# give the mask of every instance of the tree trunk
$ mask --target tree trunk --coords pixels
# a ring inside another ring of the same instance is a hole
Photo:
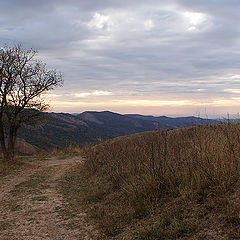
[[[2,124],[1,126],[0,124],[0,140],[2,155],[4,163],[5,162],[7,162],[7,154],[6,143],[5,134],[3,128]]]
[[[16,136],[15,138],[16,134],[16,130],[14,126],[11,126],[10,129],[8,139],[7,157],[7,161],[9,162],[14,160],[15,156],[15,150]]]
[[[3,161],[5,162],[9,162],[7,163],[12,162],[13,162],[15,158],[14,150],[12,149],[8,149],[6,156],[3,156]]]

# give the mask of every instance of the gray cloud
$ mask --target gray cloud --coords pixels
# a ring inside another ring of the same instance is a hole
[[[121,1],[103,0],[72,0],[66,1],[62,0],[24,1],[14,0],[6,1],[0,0],[0,44],[8,44],[21,43],[26,47],[32,47],[39,50],[40,56],[51,67],[59,69],[65,74],[65,86],[56,92],[65,96],[70,93],[77,92],[86,92],[98,90],[114,92],[109,98],[130,98],[134,97],[145,98],[168,98],[191,99],[202,101],[208,98],[217,98],[231,99],[235,94],[225,91],[225,89],[239,88],[239,82],[231,76],[240,74],[240,36],[239,16],[240,2],[236,0],[209,1],[177,0],[160,1],[126,0]]]

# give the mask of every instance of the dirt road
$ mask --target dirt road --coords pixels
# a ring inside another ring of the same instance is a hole
[[[66,240],[97,239],[95,236],[96,232],[90,224],[86,220],[86,214],[83,212],[74,220],[77,221],[79,226],[77,229],[71,229],[68,225],[69,219],[66,219],[62,213],[65,204],[61,195],[58,190],[58,184],[62,176],[77,165],[82,163],[83,159],[80,157],[73,157],[65,159],[55,157],[50,159],[34,161],[28,164],[28,167],[13,175],[0,180],[0,240]]]

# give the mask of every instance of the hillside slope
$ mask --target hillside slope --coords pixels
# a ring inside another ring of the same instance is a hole
[[[217,124],[221,122],[219,120],[211,119],[205,119],[198,117],[191,116],[185,117],[178,117],[174,118],[165,116],[161,116],[157,117],[153,116],[148,116],[136,114],[128,114],[124,116],[126,116],[138,119],[141,119],[151,121],[158,123],[160,129],[172,129],[183,128],[193,126],[208,124]]]
[[[43,113],[41,117],[43,124],[35,128],[29,128],[21,129],[18,136],[27,142],[42,149],[64,148],[70,144],[78,145],[82,145],[90,143],[97,143],[100,139],[104,140],[120,136],[142,132],[155,130],[159,128],[162,129],[169,129],[185,127],[210,123],[216,123],[216,120],[208,120],[199,118],[189,117],[177,118],[145,116],[141,115],[124,115],[106,111],[102,112],[88,111],[77,115],[73,115],[65,113]]]
[[[70,144],[82,145],[88,143],[96,143],[99,139],[104,140],[118,136],[140,132],[148,131],[156,129],[155,123],[151,121],[131,118],[119,114],[108,112],[85,112],[75,116],[70,114],[62,113],[42,113],[43,124],[35,128],[30,128],[20,129],[19,136],[28,142],[38,147],[43,149],[62,148],[67,146]]]
[[[208,240],[213,239],[240,239],[240,147],[240,125],[220,124],[222,125],[207,125],[175,130],[150,132],[120,137],[105,142],[91,148],[87,152],[88,157],[84,166],[76,170],[65,179],[66,195],[71,195],[68,200],[76,212],[80,204],[84,204],[86,209],[92,216],[98,225],[100,230],[111,239],[128,239],[149,240],[204,239]]]

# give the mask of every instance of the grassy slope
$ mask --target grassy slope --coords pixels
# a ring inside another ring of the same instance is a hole
[[[69,207],[75,211],[82,211],[83,205],[105,236],[103,239],[111,238],[118,239],[137,239],[141,240],[166,239],[240,239],[240,190],[239,186],[240,168],[240,125],[208,125],[169,131],[151,132],[116,138],[93,147],[88,150],[88,159],[84,165],[67,176],[62,183],[62,191],[69,203]]]

